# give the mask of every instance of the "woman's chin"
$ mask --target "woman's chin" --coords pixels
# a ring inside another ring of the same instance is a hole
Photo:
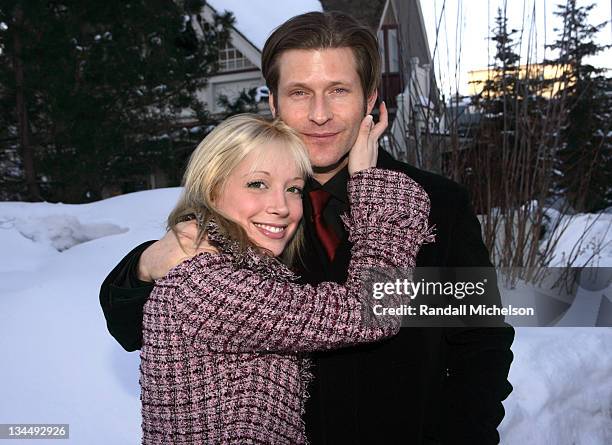
[[[264,251],[269,255],[276,257],[281,256],[285,250],[289,242],[286,238],[287,234],[281,239],[271,239],[260,234],[256,237],[251,237],[251,240]],[[291,237],[294,235],[295,231],[290,232]]]
[[[284,251],[286,243],[282,246],[271,246],[267,248],[266,248],[271,255],[275,257],[277,257],[281,256]]]
[[[263,253],[270,256],[277,257],[281,256],[285,249],[287,243],[277,243],[263,242],[260,240],[255,241],[251,239],[254,243]]]

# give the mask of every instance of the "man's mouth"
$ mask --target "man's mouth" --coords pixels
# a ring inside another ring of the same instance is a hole
[[[338,132],[322,132],[320,133],[303,133],[304,136],[312,139],[319,140],[325,140],[330,139],[340,133]]]

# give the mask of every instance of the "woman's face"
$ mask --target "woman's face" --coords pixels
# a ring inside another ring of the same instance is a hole
[[[215,203],[218,211],[242,226],[251,240],[257,245],[270,251],[276,256],[280,255],[295,233],[302,216],[302,193],[304,181],[290,151],[277,142],[272,142],[259,149],[253,150],[233,171],[227,179]]]

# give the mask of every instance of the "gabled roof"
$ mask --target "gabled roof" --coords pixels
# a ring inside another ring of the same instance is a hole
[[[218,12],[231,11],[236,19],[234,27],[248,42],[261,52],[266,40],[274,29],[293,16],[312,11],[323,11],[319,0],[288,0],[280,1],[258,0],[208,0],[207,4]]]
[[[427,33],[420,5],[420,0],[387,0],[381,20],[380,25],[382,24],[388,14],[393,14],[399,25],[403,48],[409,57],[418,57],[421,64],[432,62],[430,49],[427,38]]]
[[[381,14],[387,0],[321,0],[321,3],[325,11],[340,11],[351,15],[360,22],[369,27],[373,32],[377,32]]]

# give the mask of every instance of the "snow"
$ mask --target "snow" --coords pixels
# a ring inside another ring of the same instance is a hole
[[[87,445],[128,444],[138,443],[140,435],[140,409],[138,375],[139,355],[125,353],[108,334],[98,301],[99,285],[111,268],[133,247],[146,240],[159,237],[164,231],[165,218],[178,197],[179,188],[131,194],[85,205],[71,205],[40,203],[0,203],[0,243],[2,250],[0,261],[0,350],[4,356],[0,368],[0,423],[70,423],[70,443]]]
[[[579,214],[565,217],[557,225],[551,239],[558,239],[550,267],[562,267],[572,264],[579,266],[602,267],[612,267],[612,214],[606,213],[599,214]],[[559,220],[558,212],[552,209],[547,209],[547,214],[554,223]]]
[[[506,415],[500,427],[500,432],[503,444],[603,445],[612,443],[612,328],[517,328],[513,347],[514,361],[508,378],[515,389],[504,403]]]
[[[303,13],[314,11],[322,11],[321,3],[317,0],[295,0],[280,2],[275,2],[272,8],[268,0],[209,0],[207,3],[220,13],[226,10],[233,12],[236,19],[234,27],[238,30],[252,43],[260,50],[262,50],[265,42],[268,37],[275,28],[290,18]]]
[[[108,333],[98,300],[99,285],[110,270],[131,248],[146,240],[158,238],[164,233],[165,219],[179,195],[179,187],[134,193],[84,205],[9,202],[0,204],[0,343],[3,359],[0,368],[0,423],[70,423],[70,443],[87,445],[134,444],[140,442],[139,354],[124,352]],[[515,357],[509,376],[515,390],[505,402],[506,416],[500,428],[502,444],[581,444],[592,445],[612,443],[612,328],[518,328],[513,350]],[[567,232],[580,232],[587,224],[588,215],[575,215]],[[609,249],[600,259],[600,265],[612,265]],[[573,237],[561,243],[568,247]]]

